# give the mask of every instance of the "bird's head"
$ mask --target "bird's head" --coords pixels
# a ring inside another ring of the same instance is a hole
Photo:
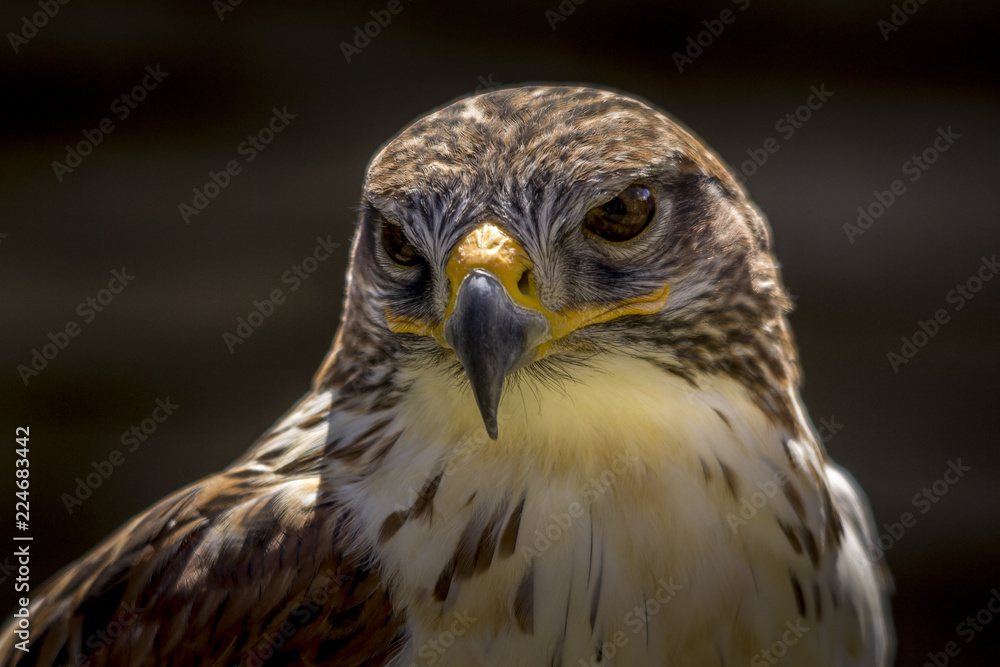
[[[321,383],[369,385],[365,379],[408,368],[452,372],[469,386],[490,437],[498,437],[497,411],[505,384],[571,379],[575,370],[601,357],[627,355],[697,385],[700,379],[721,372],[735,377],[750,389],[768,415],[793,423],[788,393],[796,381],[795,357],[784,316],[788,304],[770,251],[766,223],[725,166],[677,123],[644,103],[618,93],[587,88],[534,86],[496,90],[455,102],[417,120],[386,145],[371,162],[364,185],[361,220],[353,248],[345,316],[333,358],[318,378]]]

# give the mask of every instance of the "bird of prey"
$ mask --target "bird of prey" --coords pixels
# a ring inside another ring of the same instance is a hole
[[[880,666],[890,664],[894,650],[889,573],[872,555],[873,523],[866,499],[850,476],[828,459],[798,395],[799,364],[786,317],[790,304],[771,250],[766,221],[726,166],[680,125],[645,103],[616,92],[580,87],[527,86],[495,90],[454,102],[415,121],[375,154],[365,177],[341,326],[309,392],[234,464],[156,503],[30,595],[30,642],[19,647],[11,622],[0,639],[3,665],[350,665],[424,666],[735,665]]]

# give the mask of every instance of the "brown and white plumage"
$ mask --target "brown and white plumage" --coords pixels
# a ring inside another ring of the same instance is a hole
[[[351,556],[348,516],[335,500],[318,458],[298,464],[295,473],[246,461],[173,494],[129,522],[90,553],[31,594],[32,643],[28,654],[12,649],[12,632],[5,633],[2,654],[5,664],[20,656],[19,665],[272,664],[378,665],[393,649],[400,626],[380,580],[357,555]],[[289,424],[283,427],[302,435],[300,428]]]
[[[690,134],[647,105],[617,93],[581,88],[524,87],[495,91],[456,102],[413,123],[375,156],[366,177],[341,329],[310,393],[233,466],[160,502],[32,595],[33,643],[27,655],[13,649],[9,625],[0,641],[3,660],[50,666],[88,657],[92,664],[198,664],[687,665],[772,664],[763,652],[780,643],[784,661],[798,665],[887,665],[893,642],[885,567],[868,559],[872,523],[865,500],[851,479],[827,459],[798,398],[798,363],[785,316],[789,306],[770,250],[766,222],[725,167]],[[112,643],[89,655],[88,640],[130,605],[137,610]],[[757,512],[739,514],[747,501]]]

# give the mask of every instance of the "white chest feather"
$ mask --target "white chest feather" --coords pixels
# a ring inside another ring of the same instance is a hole
[[[405,610],[410,638],[397,665],[678,665],[773,664],[771,657],[783,657],[790,664],[864,664],[865,639],[856,635],[853,657],[843,652],[844,637],[863,632],[837,620],[851,590],[841,580],[856,573],[833,555],[820,492],[807,471],[824,466],[808,448],[784,438],[734,382],[703,380],[701,390],[638,361],[618,361],[613,374],[596,368],[557,388],[514,386],[501,401],[498,441],[488,439],[471,396],[458,390],[449,379],[417,381],[398,419],[418,426],[405,431],[377,472],[351,490],[350,501],[389,581],[394,603]]]

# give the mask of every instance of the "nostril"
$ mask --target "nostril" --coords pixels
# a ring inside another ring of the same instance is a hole
[[[525,296],[531,296],[533,292],[531,282],[531,269],[526,269],[522,274],[517,284],[521,294]]]

